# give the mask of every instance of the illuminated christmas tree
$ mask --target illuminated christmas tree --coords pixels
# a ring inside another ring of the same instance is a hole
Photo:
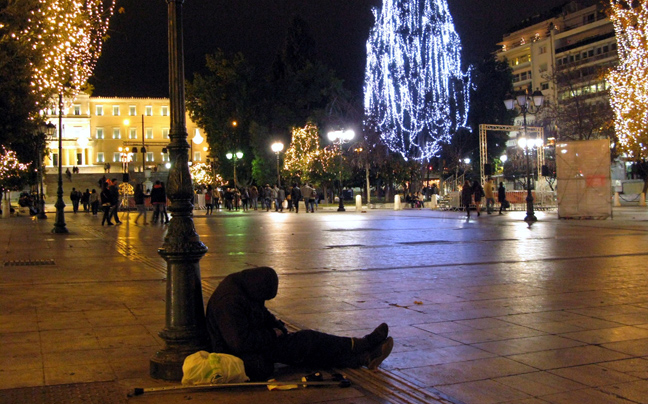
[[[19,189],[23,186],[24,180],[29,168],[29,164],[24,164],[19,162],[15,152],[7,149],[2,145],[2,153],[0,153],[0,197],[2,197],[5,192]]]
[[[64,92],[69,96],[75,96],[85,84],[92,73],[101,51],[108,27],[109,20],[113,13],[115,0],[30,0],[30,15],[26,23],[11,34],[12,38],[28,45],[33,54],[31,65],[33,70],[33,79],[32,84],[34,91],[46,100],[54,93]]]
[[[618,148],[632,158],[638,160],[648,157],[648,63],[648,1],[644,0],[635,3],[625,1],[611,0],[610,17],[614,24],[618,47],[619,65],[608,74],[608,80],[610,84],[610,98],[615,117],[614,121],[616,133],[619,140]],[[632,7],[627,3],[631,3],[637,7]]]
[[[311,171],[313,167],[313,162],[319,159],[320,152],[319,131],[316,125],[312,123],[308,123],[304,128],[293,128],[291,143],[285,154],[284,161],[284,168],[290,176],[298,177],[303,181],[312,181]]]
[[[398,152],[406,158],[427,159],[439,152],[442,143],[448,142],[456,129],[466,124],[468,111],[470,80],[469,74],[461,69],[461,43],[454,29],[452,18],[445,0],[384,0],[382,9],[373,9],[376,21],[367,43],[367,61],[365,73],[365,111],[367,118],[365,125],[380,134],[381,138],[392,151]]]

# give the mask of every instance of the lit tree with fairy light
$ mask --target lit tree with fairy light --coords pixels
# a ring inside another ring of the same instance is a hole
[[[631,158],[638,162],[644,161],[648,156],[648,63],[648,2],[644,0],[637,3],[624,1],[611,0],[610,17],[614,24],[618,47],[619,65],[609,73],[607,78],[610,84],[610,99],[614,114],[614,124],[617,137],[619,151],[624,152]],[[648,187],[648,176],[645,176],[644,193]]]
[[[379,133],[381,138],[392,151],[400,153],[403,157],[423,160],[437,155],[443,143],[449,142],[456,129],[466,125],[469,100],[470,76],[461,69],[461,43],[454,29],[452,18],[445,0],[384,0],[382,9],[373,9],[376,21],[367,43],[367,61],[365,73],[365,126]]]
[[[30,0],[29,19],[11,34],[14,39],[28,45],[32,53],[30,65],[33,71],[32,83],[33,91],[40,95],[43,103],[48,102],[52,94],[65,92],[69,96],[76,95],[86,83],[93,71],[102,49],[103,42],[106,37],[109,20],[113,13],[116,0]]]
[[[205,186],[210,185],[214,186],[219,187],[226,185],[228,181],[224,181],[220,174],[214,174],[210,165],[203,163],[195,163],[190,168],[190,172],[193,184],[196,186]]]
[[[4,197],[4,193],[14,190],[20,189],[23,185],[28,172],[29,164],[24,164],[19,162],[15,152],[7,149],[2,145],[2,151],[0,154],[0,197]]]

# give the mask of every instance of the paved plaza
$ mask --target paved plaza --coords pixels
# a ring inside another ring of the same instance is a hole
[[[648,209],[636,207],[614,208],[615,219],[603,221],[559,221],[554,212],[538,212],[539,221],[529,228],[523,221],[524,212],[466,218],[462,213],[419,210],[355,212],[351,206],[346,213],[323,209],[315,213],[219,212],[210,217],[197,210],[194,222],[199,235],[210,250],[200,263],[205,302],[224,275],[253,266],[272,266],[280,275],[279,295],[267,306],[295,328],[311,328],[342,335],[361,336],[383,321],[388,322],[396,347],[379,371],[349,371],[352,388],[312,388],[275,392],[256,388],[146,395],[127,399],[124,393],[132,388],[172,385],[149,378],[149,360],[162,343],[157,334],[164,326],[166,264],[158,254],[167,226],[134,224],[135,213],[123,214],[123,226],[100,226],[100,219],[84,213],[65,213],[69,235],[52,234],[54,212],[44,221],[22,216],[0,219],[0,404],[37,392],[79,388],[105,394],[99,402],[158,403],[212,403],[368,403],[432,402],[476,404],[505,403],[648,403]]]

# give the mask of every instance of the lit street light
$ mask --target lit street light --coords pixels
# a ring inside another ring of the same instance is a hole
[[[533,147],[537,146],[543,139],[527,139],[527,121],[526,117],[527,113],[536,114],[542,106],[544,99],[543,93],[538,90],[529,95],[528,90],[523,93],[518,95],[514,98],[509,96],[504,102],[507,109],[512,110],[520,109],[519,110],[523,117],[524,136],[518,136],[518,145],[523,149],[526,156],[527,195],[526,201],[527,203],[527,213],[524,220],[529,224],[537,221],[534,211],[534,201],[531,189],[531,179],[529,155]]]
[[[278,186],[281,187],[280,164],[280,159],[279,154],[283,151],[284,147],[283,143],[279,142],[274,142],[271,146],[272,151],[276,154],[277,176],[277,178]]]
[[[243,158],[244,154],[243,153],[239,151],[240,152],[232,153],[230,152],[226,154],[226,158],[229,160],[233,160],[233,168],[234,184],[235,188],[238,188],[237,182],[237,178],[236,169],[237,161]]]
[[[327,134],[330,141],[337,145],[340,150],[340,156],[339,179],[339,204],[338,211],[345,211],[343,201],[342,190],[342,165],[343,159],[341,146],[346,143],[347,143],[353,139],[355,135],[354,131],[349,129],[350,130],[344,130],[332,131]]]
[[[44,146],[44,142],[48,141],[52,139],[56,130],[55,124],[48,123],[47,124],[39,126],[37,136],[39,137],[37,142],[38,152],[38,170],[40,190],[39,195],[37,219],[47,219],[47,216],[45,212],[45,207],[43,179],[43,158],[42,153]]]
[[[52,230],[53,233],[62,234],[69,233],[68,229],[67,229],[64,217],[64,212],[65,204],[63,200],[62,159],[62,137],[63,135],[62,130],[63,126],[62,121],[63,115],[63,103],[62,94],[59,94],[58,112],[59,114],[58,139],[58,175],[57,198],[55,205],[56,210],[56,214],[54,226]]]

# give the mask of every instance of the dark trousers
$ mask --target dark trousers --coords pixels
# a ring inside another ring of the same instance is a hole
[[[261,354],[240,355],[244,362],[246,373],[252,381],[267,380],[272,374],[275,362],[290,365],[327,368],[334,367],[360,367],[362,363],[361,358],[352,353],[352,338],[336,336],[312,330],[303,330],[294,333],[290,333],[277,338],[273,346],[268,351]]]

